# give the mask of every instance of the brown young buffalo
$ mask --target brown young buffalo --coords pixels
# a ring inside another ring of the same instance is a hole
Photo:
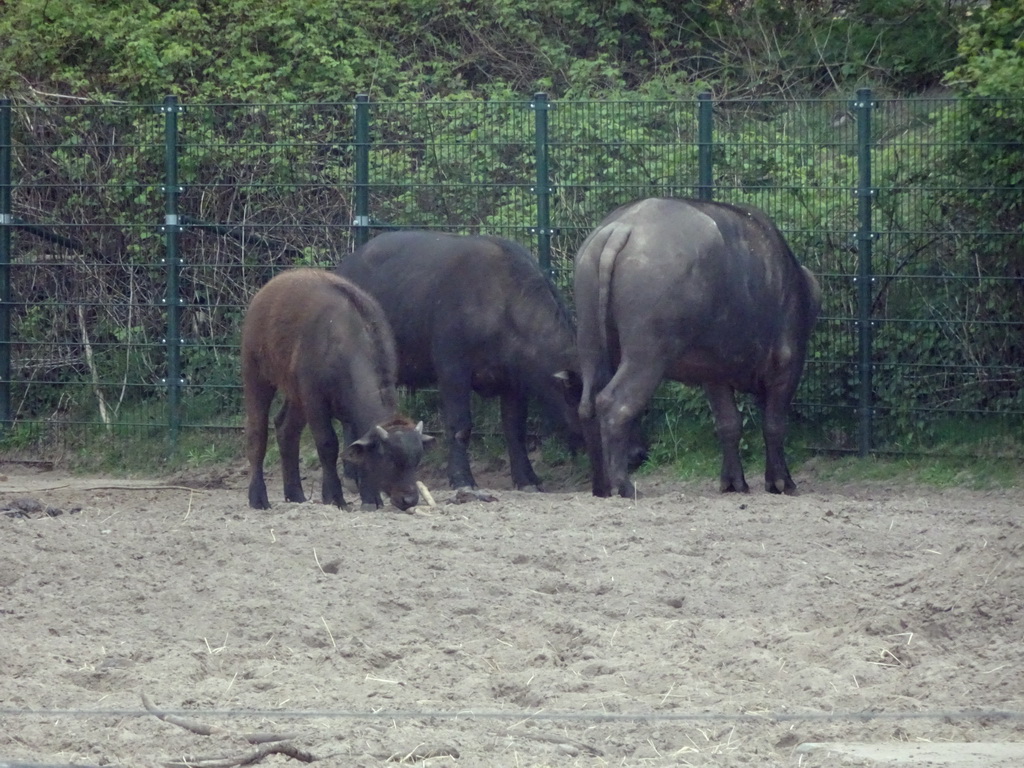
[[[788,411],[803,369],[808,340],[820,307],[820,290],[812,274],[800,265],[775,225],[758,209],[694,200],[646,199],[620,207],[609,215],[585,241],[576,256],[574,286],[578,320],[578,340],[583,386],[580,414],[591,452],[594,494],[632,496],[635,490],[627,475],[626,442],[630,424],[641,413],[663,378],[703,386],[710,402],[723,455],[721,491],[748,491],[739,454],[741,419],[734,400],[734,391],[751,392],[762,411],[766,456],[765,487],[769,492],[793,494],[796,490],[783,453]]]
[[[323,270],[295,269],[276,276],[257,293],[249,307],[242,330],[242,370],[246,419],[245,429],[250,470],[249,505],[257,509],[270,508],[262,469],[268,440],[268,415],[276,390],[281,390],[284,401],[274,421],[280,453],[286,501],[305,502],[299,471],[299,437],[307,422],[313,434],[322,469],[322,502],[345,507],[337,465],[339,444],[331,419],[336,419],[361,437],[346,448],[343,458],[359,466],[358,482],[363,508],[381,507],[380,490],[402,511],[419,503],[415,474],[425,447],[433,438],[422,434],[422,422],[416,425],[397,412],[396,359],[393,337],[382,310],[370,296],[346,280]]]

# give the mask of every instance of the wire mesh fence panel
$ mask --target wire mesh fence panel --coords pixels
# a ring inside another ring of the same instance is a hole
[[[1019,156],[1021,139],[979,126],[978,115],[999,109],[993,102],[943,99],[877,101],[877,140],[873,150],[875,247],[874,254],[873,342],[877,449],[899,451],[919,449],[933,443],[979,445],[979,438],[997,453],[1005,441],[1022,437],[1024,322],[1021,312],[1021,216],[1024,212],[1024,190],[1019,180],[1000,179],[992,158]]]
[[[823,307],[794,411],[809,444],[818,449],[1020,453],[1024,444],[1024,326],[1022,315],[1024,164],[1019,128],[1024,102],[951,99],[667,100],[553,102],[538,94],[518,101],[351,102],[331,104],[97,105],[14,106],[8,146],[11,210],[0,212],[11,245],[7,263],[9,339],[0,341],[11,365],[5,382],[9,442],[21,436],[122,429],[161,446],[176,429],[238,428],[241,408],[237,353],[240,324],[250,298],[274,273],[298,265],[329,267],[369,236],[389,228],[420,228],[501,235],[530,247],[571,302],[572,259],[586,235],[615,207],[648,196],[700,196],[757,206],[769,214],[822,286]],[[668,387],[662,396],[706,414],[700,392]]]
[[[49,427],[80,430],[97,424],[108,430],[116,425],[146,428],[161,421],[163,289],[159,235],[152,212],[161,200],[160,182],[163,147],[159,114],[155,106],[18,107],[11,128],[14,207],[10,272],[11,316],[9,397],[11,420],[41,434]]]
[[[400,228],[434,229],[465,234],[493,234],[529,245],[536,212],[531,192],[534,158],[534,117],[528,102],[454,102],[373,103],[370,114],[371,149],[369,153],[370,223],[372,231]]]

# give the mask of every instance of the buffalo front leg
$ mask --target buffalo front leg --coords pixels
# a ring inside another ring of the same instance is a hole
[[[246,377],[244,392],[246,419],[245,427],[246,449],[250,470],[250,479],[248,491],[248,505],[255,509],[269,509],[270,505],[266,489],[263,464],[266,453],[268,438],[268,424],[269,412],[275,391],[273,387],[263,382],[252,382]]]
[[[307,421],[313,434],[322,473],[322,503],[347,508],[343,495],[341,482],[338,472],[339,441],[332,424],[332,417],[329,409],[325,403],[316,403],[311,407],[307,404]]]
[[[286,399],[275,417],[275,433],[279,448],[285,501],[300,503],[307,501],[302,486],[299,465],[300,439],[305,423],[305,417],[301,406]]]
[[[366,462],[355,462],[346,458],[348,452],[342,449],[342,475],[355,483],[360,495],[362,511],[373,511],[383,506],[378,484],[373,474],[367,470]],[[362,437],[352,423],[344,423],[343,428],[344,445],[350,446]]]
[[[469,449],[472,434],[471,391],[470,380],[460,372],[447,373],[439,372],[438,387],[442,401],[442,409],[449,449],[448,466],[448,476],[451,487],[456,488],[465,487],[476,488],[476,484],[470,468]]]
[[[359,491],[362,511],[373,511],[383,506],[379,489],[365,471],[359,470],[357,480],[357,486]]]
[[[373,511],[383,507],[378,480],[375,472],[370,471],[369,465],[370,461],[369,457],[358,463],[344,461],[344,455],[348,452],[343,450],[343,463],[345,470],[345,475],[349,477],[350,467],[354,474],[354,477],[360,497],[362,511]],[[357,434],[354,428],[346,424],[346,445],[351,445],[359,436],[351,441],[348,437],[349,434]]]
[[[749,492],[749,487],[744,476],[739,448],[742,429],[741,415],[736,405],[733,389],[727,385],[709,384],[704,387],[714,418],[716,433],[723,456],[720,484],[720,492]]]
[[[529,459],[526,445],[527,399],[522,391],[506,392],[501,395],[501,420],[509,457],[512,480],[515,488],[522,490],[540,490],[541,483]]]
[[[346,453],[342,451],[343,476],[348,479],[354,482],[358,485],[360,475],[359,468],[357,464],[344,458]],[[357,434],[354,424],[346,422],[343,426],[343,439],[346,446],[350,445],[362,436]]]

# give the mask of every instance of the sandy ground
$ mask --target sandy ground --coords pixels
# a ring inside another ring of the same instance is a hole
[[[539,495],[510,491],[502,475],[480,476],[494,500],[461,502],[431,477],[437,507],[367,513],[282,503],[276,472],[270,476],[271,511],[248,509],[242,471],[129,482],[0,464],[0,763],[107,765],[298,765],[292,758],[314,758],[317,765],[528,766],[785,766],[878,765],[867,758],[799,750],[805,742],[857,741],[880,746],[1024,741],[1024,492],[943,490],[883,485],[845,487],[818,481],[810,468],[797,476],[800,497],[718,495],[713,481],[685,483],[662,476],[640,478],[641,500],[595,499],[581,485]],[[287,742],[250,743],[246,734],[288,736]],[[161,721],[143,703],[171,716]]]

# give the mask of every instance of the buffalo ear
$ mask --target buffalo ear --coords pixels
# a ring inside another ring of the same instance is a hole
[[[364,462],[367,450],[365,444],[361,441],[356,441],[345,448],[342,453],[343,460],[352,464],[359,465]]]
[[[351,443],[342,453],[342,460],[358,465],[363,464],[371,447],[371,443],[363,439]]]
[[[361,438],[355,441],[345,448],[342,454],[343,459],[354,464],[360,464],[364,462],[368,454],[381,443],[387,440],[388,432],[378,425]]]

